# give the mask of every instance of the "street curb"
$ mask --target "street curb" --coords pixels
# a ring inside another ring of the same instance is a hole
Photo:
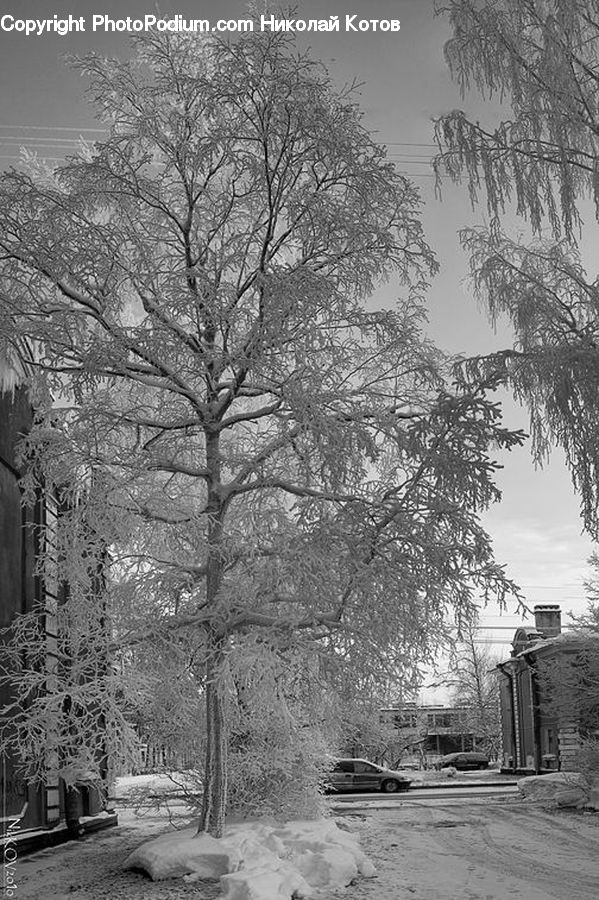
[[[468,788],[516,786],[517,780],[510,781],[460,782],[449,781],[447,782],[431,783],[419,785],[411,785],[411,789],[422,789],[426,790],[431,789],[446,788],[455,789]]]
[[[513,787],[517,786],[517,781],[463,783],[465,782],[460,782],[448,784],[444,783],[421,785],[415,785],[406,791],[383,795],[389,798],[396,798],[409,799],[412,791],[429,790],[437,790],[447,788],[454,790],[464,788],[476,788],[487,787],[492,788]],[[374,808],[370,806],[360,807],[352,801],[353,792],[349,791],[342,795],[331,795],[331,809],[335,812],[340,812],[346,809],[361,810],[366,810]],[[397,808],[395,805],[388,807],[377,804],[376,809]],[[380,792],[372,792],[372,798],[381,796]],[[361,796],[360,801],[367,802],[370,798]],[[485,797],[484,793],[478,796]]]

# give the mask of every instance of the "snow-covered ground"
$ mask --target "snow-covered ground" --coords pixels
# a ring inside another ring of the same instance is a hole
[[[210,879],[219,881],[225,900],[303,900],[322,894],[322,890],[331,887],[345,887],[356,880],[357,876],[374,877],[375,870],[359,847],[356,837],[346,828],[340,828],[331,817],[317,820],[285,823],[258,821],[233,824],[226,828],[224,836],[218,840],[206,834],[198,836],[195,826],[159,837],[142,845],[125,861],[125,868],[145,870],[155,882],[171,878],[183,878],[187,883]]]
[[[407,794],[398,809],[377,811],[367,816],[341,816],[336,821],[359,837],[363,851],[376,867],[376,876],[368,879],[358,875],[348,887],[327,887],[321,889],[317,900],[505,900],[512,897],[527,900],[595,900],[599,894],[599,813],[563,811],[549,812],[519,799],[452,799],[424,802]],[[119,809],[120,826],[16,861],[17,900],[178,900],[189,897],[198,900],[216,900],[223,896],[218,882],[204,880],[186,881],[182,878],[153,882],[142,872],[123,869],[127,856],[144,842],[170,829],[166,812],[143,808],[140,815],[129,808]],[[182,805],[171,807],[171,832],[189,823]]]
[[[451,800],[425,804],[409,801],[399,809],[382,811],[362,820],[359,830],[363,848],[377,869],[377,878],[360,882],[346,891],[330,891],[326,900],[490,900],[597,900],[599,893],[599,813],[560,810],[551,812],[521,800],[490,800],[486,798],[475,801]]]

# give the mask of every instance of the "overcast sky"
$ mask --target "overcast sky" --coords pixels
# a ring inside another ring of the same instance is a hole
[[[337,34],[312,34],[302,39],[325,64],[336,82],[362,81],[361,96],[367,124],[388,147],[390,156],[420,187],[425,205],[423,215],[429,241],[438,255],[442,271],[431,286],[429,298],[430,333],[441,347],[452,352],[475,354],[507,346],[510,336],[506,328],[495,334],[473,299],[466,280],[467,260],[460,250],[456,233],[461,226],[485,221],[481,210],[472,211],[463,188],[447,185],[441,202],[435,198],[429,160],[433,151],[431,118],[459,106],[481,117],[493,117],[494,111],[472,96],[462,100],[447,71],[441,50],[449,32],[444,21],[434,17],[434,0],[356,0],[352,3],[299,0],[295,17],[308,19],[340,15],[343,29]],[[96,121],[82,96],[83,82],[64,65],[63,55],[94,50],[107,55],[127,54],[127,37],[91,30],[91,17],[95,13],[122,19],[156,12],[153,2],[64,2],[2,3],[2,14],[17,18],[86,17],[85,34],[28,36],[0,31],[0,164],[6,167],[16,160],[20,143],[36,149],[45,157],[61,157],[80,133],[93,140]],[[571,489],[569,476],[558,452],[544,471],[535,471],[527,448],[508,454],[500,480],[504,500],[484,518],[495,543],[497,556],[522,588],[529,604],[559,602],[564,610],[582,611],[586,605],[582,585],[592,544],[582,533],[577,501]],[[247,4],[238,0],[184,0],[159,4],[163,14],[210,19],[247,17]],[[400,33],[346,33],[343,28],[346,13],[360,18],[401,19]],[[492,609],[483,615],[483,623],[510,628],[520,620],[511,611],[500,619]],[[505,418],[509,426],[526,427],[527,416],[508,399]],[[492,641],[511,639],[511,631],[497,629],[488,633]],[[393,301],[393,287],[385,288],[384,300]],[[498,645],[492,649],[503,652],[507,649]]]

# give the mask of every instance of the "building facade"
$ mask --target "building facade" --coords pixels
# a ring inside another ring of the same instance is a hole
[[[414,703],[408,703],[400,708],[381,709],[381,720],[397,730],[397,751],[403,753],[404,759],[409,756],[413,762],[425,767],[433,766],[441,757],[449,753],[466,751],[477,749],[478,736],[465,724],[467,711],[463,707],[442,705],[418,705]]]
[[[20,483],[22,474],[18,451],[20,440],[31,428],[33,412],[22,373],[0,366],[0,629],[8,629],[0,637],[0,655],[3,642],[9,638],[11,624],[19,613],[39,611],[41,626],[46,636],[48,671],[51,672],[55,637],[55,609],[60,600],[60,587],[52,571],[51,558],[42,576],[37,567],[41,539],[46,540],[59,513],[52,497],[40,495],[32,505],[23,504]],[[94,817],[98,816],[97,824],[112,824],[117,818],[106,814],[107,790],[81,785],[78,790],[68,792],[59,777],[50,773],[43,784],[30,785],[19,776],[16,761],[5,746],[0,751],[0,839],[8,833],[13,841],[16,834],[25,845],[30,835],[34,845],[51,843],[73,830],[81,831],[79,819],[86,816],[85,830],[94,830]],[[11,701],[10,686],[0,682],[0,716],[4,716],[2,724],[10,729],[10,712],[5,711]]]
[[[536,605],[534,609],[535,625],[519,627],[515,632],[510,658],[499,664],[503,754],[502,771],[517,774],[540,774],[560,770],[573,770],[576,766],[576,755],[580,745],[579,722],[571,715],[557,715],[552,711],[538,674],[538,663],[558,658],[562,661],[575,663],[579,645],[575,635],[562,634],[560,606],[554,605]]]
[[[43,512],[39,503],[32,508],[23,506],[19,484],[21,474],[16,451],[19,436],[28,431],[32,420],[32,412],[25,389],[12,384],[4,391],[0,391],[0,629],[9,628],[16,614],[29,611],[41,598],[41,583],[34,573],[36,556],[35,525],[40,524]],[[4,830],[10,817],[20,816],[20,827],[26,829],[36,827],[49,822],[58,811],[58,795],[50,785],[46,791],[29,786],[18,777],[14,759],[2,748],[0,779],[2,825]],[[7,685],[0,684],[0,710],[11,700]],[[3,638],[0,634],[0,652]]]

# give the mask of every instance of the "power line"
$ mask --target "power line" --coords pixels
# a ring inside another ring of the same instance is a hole
[[[108,129],[104,127],[84,127],[60,125],[48,125],[8,124],[4,125],[0,124],[0,130],[12,130],[53,131],[86,132],[107,133]],[[401,147],[422,147],[438,149],[438,145],[434,143],[411,142],[395,141],[387,141],[381,140],[381,143],[386,146]]]
[[[523,589],[548,590],[556,590],[560,591],[567,590],[574,588],[576,589],[585,590],[582,578],[580,582],[566,582],[559,584],[527,583],[523,582],[519,583],[519,587]]]
[[[27,143],[34,143],[42,146],[56,144],[67,146],[77,146],[80,142],[75,138],[30,137],[24,138],[20,136],[6,135],[0,135],[0,143],[12,142]]]
[[[16,161],[22,161],[22,157],[13,155],[4,155],[0,154],[0,159],[4,159]],[[64,161],[64,157],[43,156],[42,159],[48,161]]]
[[[86,133],[100,135],[108,133],[106,128],[81,127],[60,125],[47,126],[43,125],[8,124],[0,126],[0,142],[12,142],[21,144],[25,146],[29,143],[41,147],[56,144],[68,147],[77,145],[77,138],[43,136],[41,138],[25,135],[3,134],[2,132],[19,131],[25,132],[30,131],[51,133],[66,132]],[[426,154],[396,152],[389,154],[389,158],[408,166],[420,165],[432,162],[433,156]],[[436,148],[435,144],[429,143],[390,141],[385,145],[390,147],[429,148]],[[437,177],[431,172],[412,172],[400,171],[400,174],[408,175],[415,178],[426,178]],[[7,155],[2,155],[0,158],[12,158]],[[56,160],[55,156],[46,158]],[[16,154],[15,159],[19,158]]]
[[[0,125],[0,129],[5,130],[13,129],[18,130],[52,131],[94,132],[107,133],[107,128],[93,128],[87,127],[81,128],[73,126],[59,126],[55,125],[51,126],[31,125],[11,124],[13,125]]]
[[[398,170],[398,174],[406,176],[410,179],[429,178],[437,178],[433,173],[410,172],[403,170]],[[40,159],[50,161],[65,161],[65,156],[50,156],[40,152]],[[22,161],[22,157],[18,154],[0,154],[0,159],[4,159],[16,161]],[[44,144],[28,148],[27,143],[20,144],[24,150],[29,149],[33,151],[39,151]],[[0,148],[2,145],[2,140],[0,137]],[[73,146],[74,151],[77,148]],[[52,149],[58,149],[53,147]]]
[[[0,125],[0,130],[7,130],[13,129],[18,130],[31,130],[48,131],[101,132],[105,133],[109,130],[104,127],[84,127],[60,125],[46,125],[10,124]],[[406,142],[398,141],[383,141],[380,142],[386,146],[427,147],[438,149],[437,144],[431,143]]]

